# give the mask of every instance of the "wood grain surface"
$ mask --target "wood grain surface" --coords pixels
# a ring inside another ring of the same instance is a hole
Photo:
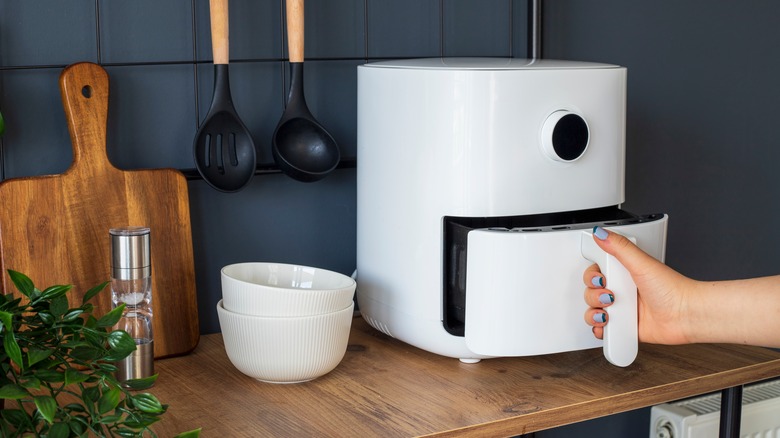
[[[187,353],[197,346],[199,335],[188,191],[185,177],[174,169],[164,169],[123,171],[112,166],[106,155],[106,126],[108,114],[109,78],[105,70],[96,64],[78,63],[63,69],[60,79],[63,103],[72,141],[74,162],[64,174],[10,179],[0,183],[0,264],[3,290],[7,293],[16,291],[5,270],[12,269],[28,275],[39,288],[57,284],[74,284],[69,298],[72,305],[80,305],[83,295],[89,288],[110,279],[109,228],[129,226],[145,226],[151,228],[152,291],[153,295],[155,356],[162,357]],[[96,314],[101,315],[112,308],[109,288],[95,298]]]
[[[229,64],[229,9],[228,0],[210,0],[210,18],[213,60],[213,64]]]
[[[286,0],[286,16],[289,62],[296,63],[304,62],[304,42],[305,38],[304,25],[305,21],[304,16],[304,0]]]
[[[204,335],[198,348],[189,356],[156,361],[159,379],[152,392],[171,407],[155,429],[162,437],[202,426],[202,437],[304,436],[309,437],[402,437],[423,435],[460,437],[511,436],[541,430],[780,376],[780,353],[768,349],[728,345],[657,346],[642,344],[637,361],[627,368],[614,367],[605,360],[600,349],[533,357],[488,359],[476,364],[465,364],[412,347],[376,331],[358,317],[354,320],[347,352],[337,369],[320,378],[303,384],[279,385],[259,382],[238,372],[228,360],[220,334]],[[648,433],[642,429],[636,436]]]

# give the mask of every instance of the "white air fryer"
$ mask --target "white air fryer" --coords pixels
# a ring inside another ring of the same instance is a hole
[[[590,233],[596,224],[627,236],[658,260],[664,260],[667,215],[635,215],[619,208],[624,199],[626,68],[613,65],[567,61],[476,58],[437,58],[376,62],[358,67],[357,300],[363,317],[376,329],[419,348],[469,362],[491,357],[536,355],[603,347],[606,358],[615,365],[627,367],[637,355],[636,287],[624,268],[596,246]],[[583,271],[593,262],[599,263],[618,299],[608,310],[610,320],[603,341],[597,340],[584,322]]]

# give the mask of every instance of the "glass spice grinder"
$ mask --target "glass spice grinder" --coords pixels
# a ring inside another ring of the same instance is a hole
[[[125,309],[122,316],[114,328],[126,331],[136,342],[136,350],[124,359],[116,363],[117,368],[116,377],[121,382],[148,377],[154,374],[154,358],[152,322],[153,321],[151,279],[150,229],[146,227],[126,227],[109,229],[111,248],[111,287],[113,308],[125,303]]]

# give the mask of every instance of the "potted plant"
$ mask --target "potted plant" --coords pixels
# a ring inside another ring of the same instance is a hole
[[[157,376],[125,382],[127,389],[113,376],[116,369],[113,363],[126,357],[135,349],[135,342],[126,332],[112,329],[123,313],[124,304],[99,317],[93,315],[94,307],[89,301],[106,287],[107,282],[90,289],[79,307],[70,307],[66,294],[72,285],[58,285],[39,290],[28,277],[9,269],[8,274],[21,295],[0,294],[0,387],[0,398],[4,403],[0,416],[0,434],[4,437],[47,437],[51,438],[91,436],[114,437],[157,437],[150,428],[168,409],[153,394],[138,391],[151,387]],[[182,437],[199,437],[199,429],[178,435]]]

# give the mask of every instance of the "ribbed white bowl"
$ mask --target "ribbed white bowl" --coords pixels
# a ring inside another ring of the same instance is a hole
[[[307,316],[334,312],[344,309],[353,301],[356,285],[351,277],[335,272],[319,268],[277,263],[248,262],[234,264],[223,267],[221,271],[221,280],[224,309],[232,312],[255,316],[290,317]]]
[[[333,370],[341,361],[346,351],[353,314],[354,302],[350,302],[349,306],[336,312],[304,317],[261,317],[239,314],[225,310],[222,300],[216,305],[226,352],[229,359],[238,370],[249,376],[262,381],[274,383],[294,383],[312,380]]]

